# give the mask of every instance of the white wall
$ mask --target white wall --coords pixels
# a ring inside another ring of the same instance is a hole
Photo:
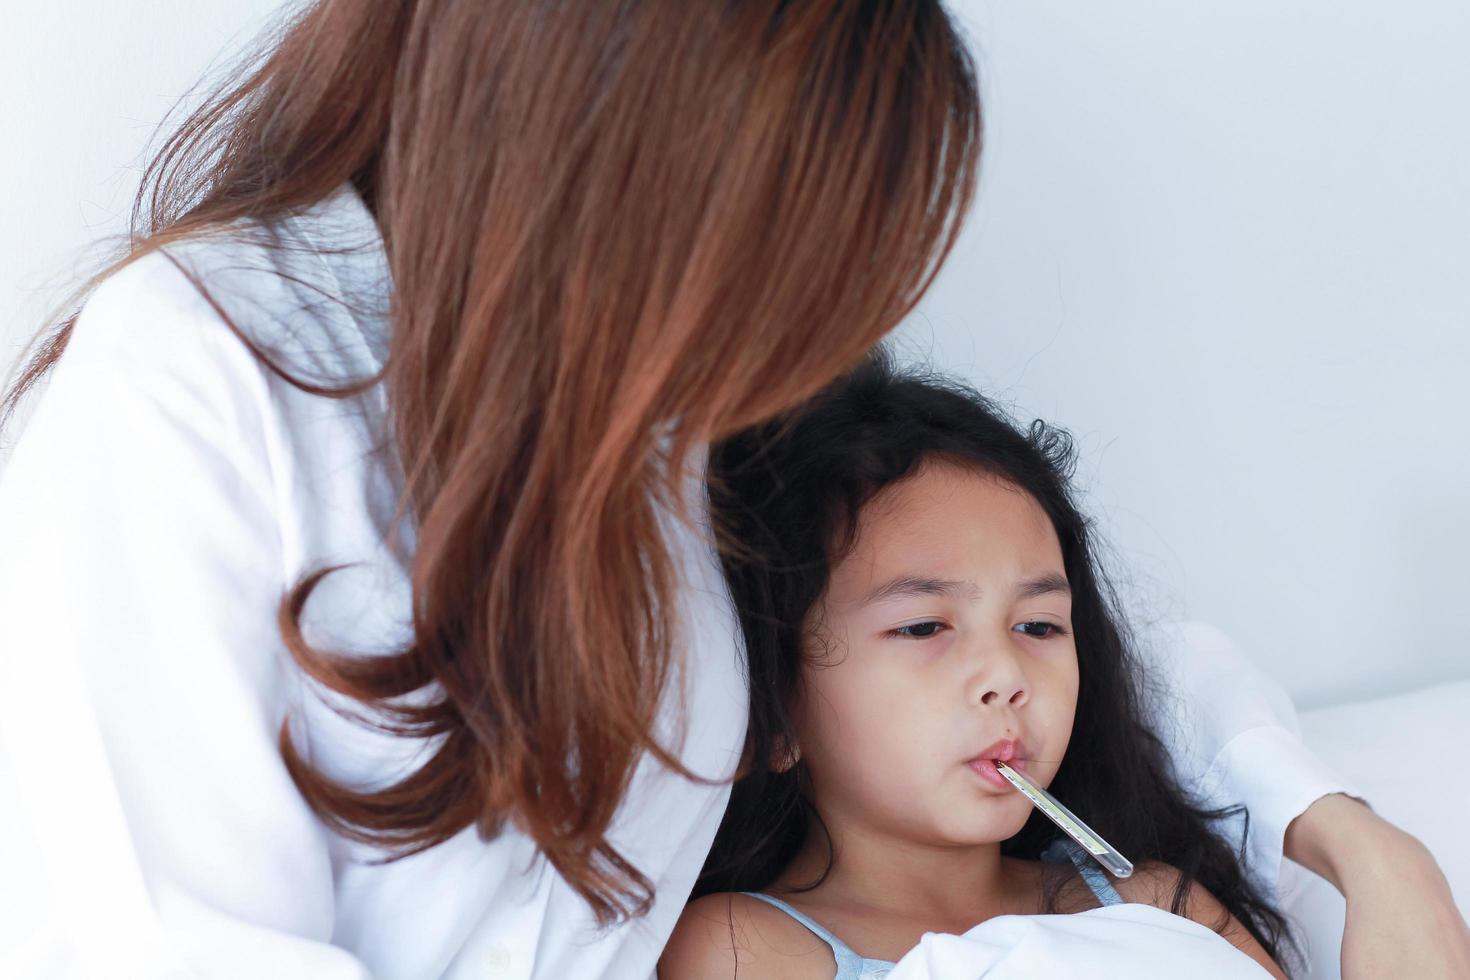
[[[279,5],[278,0],[154,0],[147,3],[70,0],[60,3],[6,4],[0,37],[0,134],[5,146],[0,161],[0,372],[12,366],[17,350],[64,295],[73,268],[86,271],[87,245],[93,238],[125,232],[125,217],[144,162],[140,155],[166,112],[209,70],[250,37]]]
[[[1470,644],[1457,621],[1470,591],[1467,452],[1470,280],[1470,12],[1451,0],[1189,3],[1125,0],[1109,4],[959,0],[978,43],[988,102],[988,140],[980,201],[957,253],[904,335],[910,343],[1032,414],[1069,426],[1080,437],[1091,503],[1152,614],[1210,619],[1232,633],[1307,706],[1470,676]],[[90,237],[120,231],[143,147],[166,110],[226,48],[245,39],[275,5],[271,0],[113,4],[77,1],[11,10],[0,46],[0,127],[11,151],[0,156],[0,365],[59,294],[71,261]]]
[[[1079,437],[1092,508],[1152,613],[1220,624],[1307,706],[1395,692],[1470,673],[1470,640],[1462,622],[1470,589],[1470,447],[1470,57],[1470,9],[1452,0],[1302,2],[1129,0],[1105,4],[969,0],[960,4],[979,47],[989,116],[981,199],[959,249],[903,334],[908,349],[967,375],[1030,416],[1061,423]]]

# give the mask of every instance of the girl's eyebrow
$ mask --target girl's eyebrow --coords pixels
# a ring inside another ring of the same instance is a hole
[[[882,584],[870,591],[858,604],[864,606],[889,600],[919,596],[959,596],[972,600],[979,598],[981,591],[973,581],[941,579],[910,575],[901,575]],[[1071,590],[1067,578],[1056,573],[1047,573],[1035,578],[1022,581],[1014,588],[1014,597],[1021,599],[1029,599],[1051,594],[1071,595]]]

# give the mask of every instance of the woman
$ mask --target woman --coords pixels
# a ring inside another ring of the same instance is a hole
[[[290,977],[647,976],[699,871],[741,754],[747,705],[732,616],[700,508],[705,445],[798,404],[853,363],[912,308],[950,247],[971,197],[979,140],[977,86],[964,48],[935,0],[549,3],[520,0],[325,0],[304,9],[172,137],[145,176],[130,247],[17,380],[6,406],[49,376],[0,485],[0,623],[4,623],[0,719],[61,915],[26,955],[37,973]],[[1319,803],[1293,824],[1297,852],[1320,869],[1402,839],[1355,803],[1354,821],[1312,819]],[[1268,779],[1295,787],[1298,771],[1283,763]]]

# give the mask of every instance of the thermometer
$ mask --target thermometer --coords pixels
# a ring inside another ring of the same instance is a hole
[[[1024,795],[1043,813],[1090,854],[1107,870],[1117,878],[1125,879],[1131,876],[1134,865],[1046,791],[1022,773],[995,759],[994,764],[999,773]]]

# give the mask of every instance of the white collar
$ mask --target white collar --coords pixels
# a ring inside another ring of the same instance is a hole
[[[383,239],[375,220],[351,181],[344,181],[335,191],[315,204],[286,216],[283,223],[306,246],[317,255],[335,282],[336,292],[361,329],[377,368],[381,368],[388,353],[389,303],[392,291],[392,282]]]

